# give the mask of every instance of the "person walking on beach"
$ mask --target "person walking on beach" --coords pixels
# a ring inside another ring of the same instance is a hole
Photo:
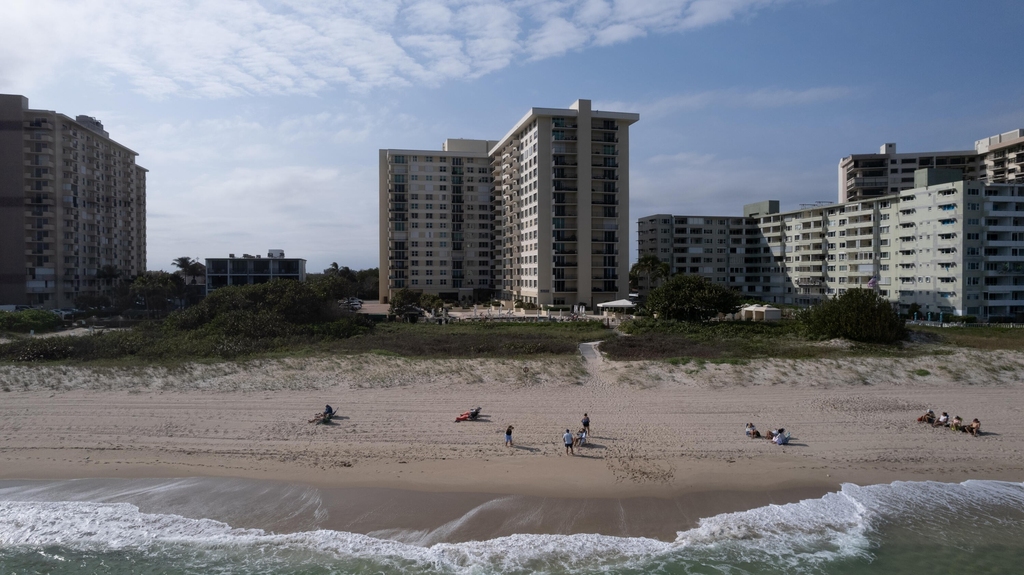
[[[573,434],[571,433],[569,429],[566,429],[563,436],[563,440],[566,450],[566,454],[572,455],[574,456],[573,446],[574,440]]]
[[[513,443],[512,434],[514,427],[515,426],[509,425],[505,432],[505,445],[509,447],[513,447]]]
[[[590,419],[587,413],[585,413],[583,418],[581,422],[588,438],[590,435]]]

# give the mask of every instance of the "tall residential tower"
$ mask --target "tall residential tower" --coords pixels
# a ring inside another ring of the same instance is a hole
[[[533,108],[499,141],[448,140],[442,152],[407,150],[381,150],[380,187],[381,239],[380,258],[382,301],[387,301],[394,290],[405,288],[436,294],[448,300],[479,301],[489,298],[543,305],[592,305],[625,297],[628,289],[629,247],[629,127],[640,119],[638,114],[592,110],[590,100],[579,100],[567,109]]]
[[[87,116],[70,117],[54,111],[29,109],[27,98],[17,95],[0,95],[0,304],[22,304],[49,308],[70,307],[83,296],[109,296],[117,277],[131,277],[146,270],[146,170],[135,163],[137,153],[111,139],[98,120]]]

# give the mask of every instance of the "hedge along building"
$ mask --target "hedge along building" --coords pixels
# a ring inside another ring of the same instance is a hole
[[[924,314],[974,315],[984,319],[1024,319],[1024,184],[989,184],[974,180],[962,180],[962,172],[928,169],[916,170],[914,187],[899,193],[836,204],[818,204],[787,212],[777,212],[777,205],[761,203],[745,206],[745,218],[754,222],[760,232],[735,248],[745,265],[731,268],[735,273],[710,273],[705,277],[748,295],[773,303],[809,305],[852,288],[873,289],[906,311],[916,303]],[[688,256],[689,245],[673,245],[673,254],[659,252],[666,229],[676,238],[676,229],[650,222],[663,220],[665,216],[649,216],[638,221],[640,255],[655,253],[661,260]],[[671,216],[675,220],[692,216]]]

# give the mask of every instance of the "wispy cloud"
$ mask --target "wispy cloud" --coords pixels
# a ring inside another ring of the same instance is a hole
[[[631,182],[631,216],[637,218],[656,213],[707,215],[739,215],[743,204],[770,199],[780,199],[784,209],[794,209],[799,202],[819,200],[834,200],[836,195],[834,170],[831,165],[819,166],[791,165],[781,162],[757,158],[722,157],[712,154],[684,152],[680,153],[653,156],[643,161],[641,170],[635,170]]]
[[[522,61],[556,57],[569,51],[618,43],[653,33],[672,33],[712,25],[749,14],[786,0],[190,0],[140,3],[134,0],[6,0],[0,24],[0,50],[5,56],[0,72],[0,89],[23,89],[45,82],[58,66],[84,66],[96,78],[125,77],[137,92],[157,99],[177,94],[208,99],[249,94],[314,94],[336,85],[356,89],[415,84],[436,85],[446,80],[477,77]]]
[[[643,102],[599,102],[594,105],[603,109],[625,109],[638,111],[646,117],[661,117],[680,112],[701,110],[713,107],[730,108],[765,109],[829,102],[848,98],[855,94],[853,89],[841,86],[826,86],[800,90],[767,88],[745,91],[735,89],[706,91],[678,94],[656,100]]]

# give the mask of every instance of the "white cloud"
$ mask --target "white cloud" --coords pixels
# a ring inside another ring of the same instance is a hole
[[[86,70],[99,82],[125,77],[137,92],[153,98],[181,95],[204,98],[220,98],[248,94],[316,94],[337,85],[358,90],[384,86],[440,83],[444,80],[479,77],[522,59],[554,58],[568,51],[623,42],[652,33],[669,33],[710,25],[746,15],[785,0],[469,0],[169,0],[142,3],[132,0],[6,0],[0,24],[0,51],[5,57],[0,72],[0,89],[25,92],[61,76],[60,69]]]
[[[568,51],[581,47],[589,40],[589,34],[586,30],[575,25],[564,19],[556,17],[548,20],[540,29],[530,36],[526,44],[527,49],[533,59],[542,59],[563,54]]]

